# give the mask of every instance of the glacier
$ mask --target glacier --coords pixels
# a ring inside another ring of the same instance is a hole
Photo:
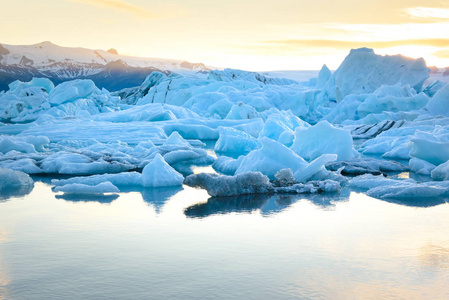
[[[94,80],[78,79],[56,84],[45,78],[34,78],[27,82],[15,81],[9,84],[9,90],[0,93],[0,165],[2,177],[28,188],[32,185],[26,174],[51,176],[55,192],[70,194],[91,194],[118,193],[126,187],[157,188],[186,185],[206,189],[211,196],[231,196],[256,193],[337,193],[343,188],[359,189],[378,199],[392,198],[447,197],[449,177],[449,84],[432,77],[423,59],[411,59],[400,55],[390,56],[377,55],[371,48],[353,49],[334,73],[325,64],[315,78],[302,82],[282,77],[282,72],[260,73],[229,69],[200,72],[151,72],[139,86],[112,92],[96,86]],[[198,171],[208,167],[209,173]]]

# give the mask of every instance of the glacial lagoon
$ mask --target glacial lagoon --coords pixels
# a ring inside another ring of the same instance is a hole
[[[116,195],[92,196],[83,198],[66,196],[52,191],[48,178],[35,177],[35,187],[29,194],[2,199],[0,203],[0,299],[361,299],[449,299],[449,205],[445,199],[428,199],[390,202],[371,198],[364,194],[344,189],[340,195],[257,195],[210,199],[205,191],[188,187],[131,189]]]

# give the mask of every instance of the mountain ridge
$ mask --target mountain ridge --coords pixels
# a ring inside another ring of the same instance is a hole
[[[91,49],[79,47],[62,47],[47,41],[31,45],[11,45],[0,43],[0,90],[7,90],[10,83],[16,80],[28,81],[35,77],[43,77],[48,78],[56,84],[69,80],[78,79],[92,79],[98,87],[113,91],[129,87],[140,85],[147,75],[155,71],[167,73],[176,72],[202,72],[211,70],[201,63],[192,63],[182,60],[137,57],[122,55],[112,48],[108,50]]]

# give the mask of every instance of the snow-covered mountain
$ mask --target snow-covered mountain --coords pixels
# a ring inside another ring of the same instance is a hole
[[[0,44],[0,90],[8,89],[8,84],[15,80],[28,81],[33,77],[47,77],[57,84],[63,81],[82,78],[94,80],[97,86],[106,88],[113,91],[127,87],[140,85],[147,75],[154,71],[171,72],[184,72],[188,71],[199,72],[209,70],[203,63],[191,63],[186,61],[155,58],[145,58],[120,55],[114,48],[107,51],[82,48],[61,47],[50,42],[43,42],[35,45],[12,45]]]

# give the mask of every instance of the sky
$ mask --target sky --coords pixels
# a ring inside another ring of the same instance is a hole
[[[101,49],[116,48],[120,54],[148,57],[172,58],[204,63],[209,66],[235,68],[256,71],[281,70],[317,70],[324,64],[335,70],[352,48],[367,47],[374,48],[377,54],[401,54],[415,58],[423,56],[429,66],[449,67],[449,0],[240,0],[217,1],[213,0],[5,0],[0,0],[2,15],[0,19],[0,44],[25,45],[48,41],[62,46]]]

